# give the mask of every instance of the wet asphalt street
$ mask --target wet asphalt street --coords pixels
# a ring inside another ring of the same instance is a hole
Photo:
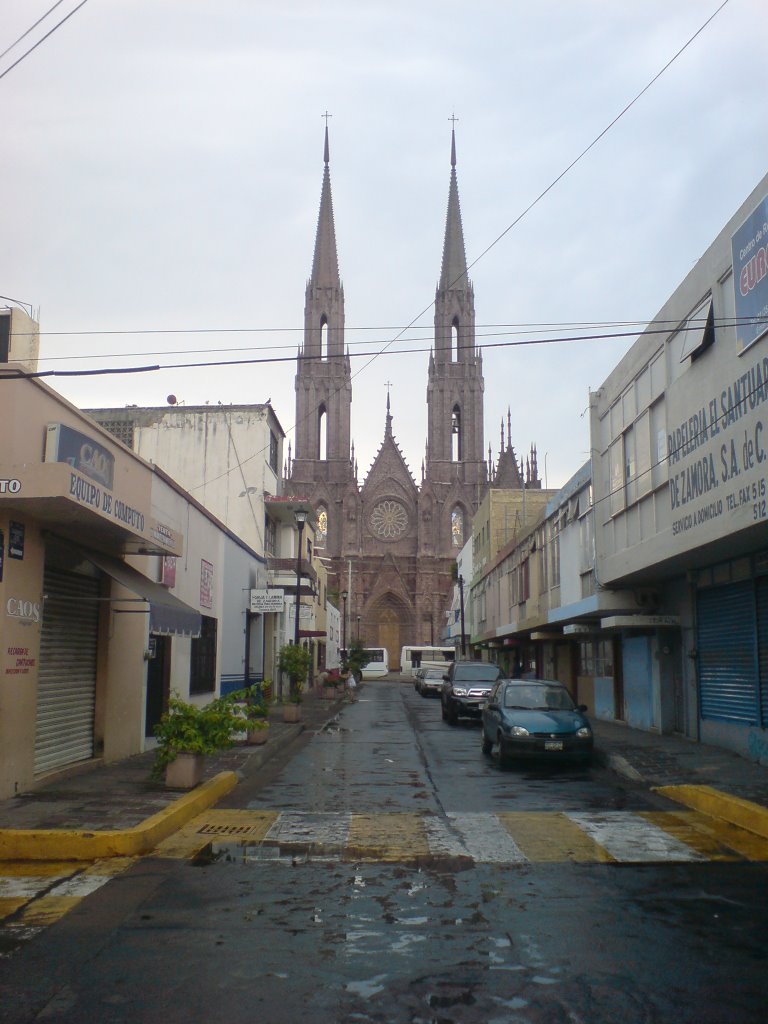
[[[512,1022],[751,1024],[764,1021],[768,982],[768,875],[765,869],[684,824],[670,826],[671,805],[599,768],[520,768],[504,771],[481,754],[476,723],[443,724],[438,701],[422,699],[406,684],[374,683],[327,728],[272,765],[261,781],[240,784],[225,802],[241,824],[240,837],[221,834],[191,857],[143,859],[99,890],[0,967],[0,1021],[132,1022],[229,1021],[412,1024],[508,1024]],[[242,834],[251,819],[262,823],[258,842]]]

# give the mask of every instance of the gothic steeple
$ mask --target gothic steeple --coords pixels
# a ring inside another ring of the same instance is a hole
[[[475,317],[473,288],[468,275],[456,169],[456,138],[452,129],[451,142],[451,168],[441,270],[435,297],[435,336],[434,353],[430,358],[427,396],[428,414],[428,448],[427,479],[434,483],[459,481],[473,490],[472,506],[476,507],[487,480],[487,469],[483,449],[483,394],[482,359],[475,346]]]
[[[311,273],[306,285],[303,344],[298,356],[296,380],[296,429],[295,452],[291,477],[294,493],[298,484],[304,485],[306,495],[311,492],[310,484],[346,482],[353,475],[350,455],[351,427],[351,372],[349,356],[344,351],[344,294],[339,269],[331,186],[328,129],[326,124],[324,139],[322,186]]]
[[[466,288],[468,284],[466,258],[456,172],[456,157],[455,132],[452,130],[451,161],[451,171],[445,233],[439,290],[444,291],[456,288]]]
[[[326,288],[341,289],[336,242],[329,165],[329,144],[328,129],[326,125],[324,148],[324,171],[322,184],[320,206],[312,270],[308,288]]]

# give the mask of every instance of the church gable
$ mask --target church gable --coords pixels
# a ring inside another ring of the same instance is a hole
[[[386,437],[377,454],[361,489],[361,496],[365,502],[377,496],[387,487],[395,486],[402,497],[414,503],[417,499],[418,490],[402,453],[391,435]]]

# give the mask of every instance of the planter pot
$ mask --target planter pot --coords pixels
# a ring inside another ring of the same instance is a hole
[[[247,743],[250,745],[264,745],[267,741],[269,737],[269,727],[265,728],[252,730],[247,733]]]
[[[337,692],[337,688],[334,686],[324,686],[321,691],[321,695],[323,699],[331,700],[335,699]]]
[[[301,719],[301,705],[289,703],[283,706],[283,721],[287,723],[298,723]]]
[[[167,765],[165,777],[166,787],[177,789],[191,789],[198,785],[202,779],[205,762],[204,755],[181,752],[177,754],[174,760]]]

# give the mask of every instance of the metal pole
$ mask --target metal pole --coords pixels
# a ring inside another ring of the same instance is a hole
[[[304,525],[304,519],[297,520],[298,530],[298,542],[296,572],[296,588],[295,611],[295,621],[294,642],[297,647],[299,643],[300,600],[302,540]]]
[[[460,595],[460,611],[461,633],[461,651],[463,657],[466,653],[465,634],[464,600],[464,585],[463,576],[459,575],[458,580]]]
[[[343,648],[345,660],[347,656],[346,627],[346,616],[347,590],[342,593],[343,614],[342,615],[342,647]]]

